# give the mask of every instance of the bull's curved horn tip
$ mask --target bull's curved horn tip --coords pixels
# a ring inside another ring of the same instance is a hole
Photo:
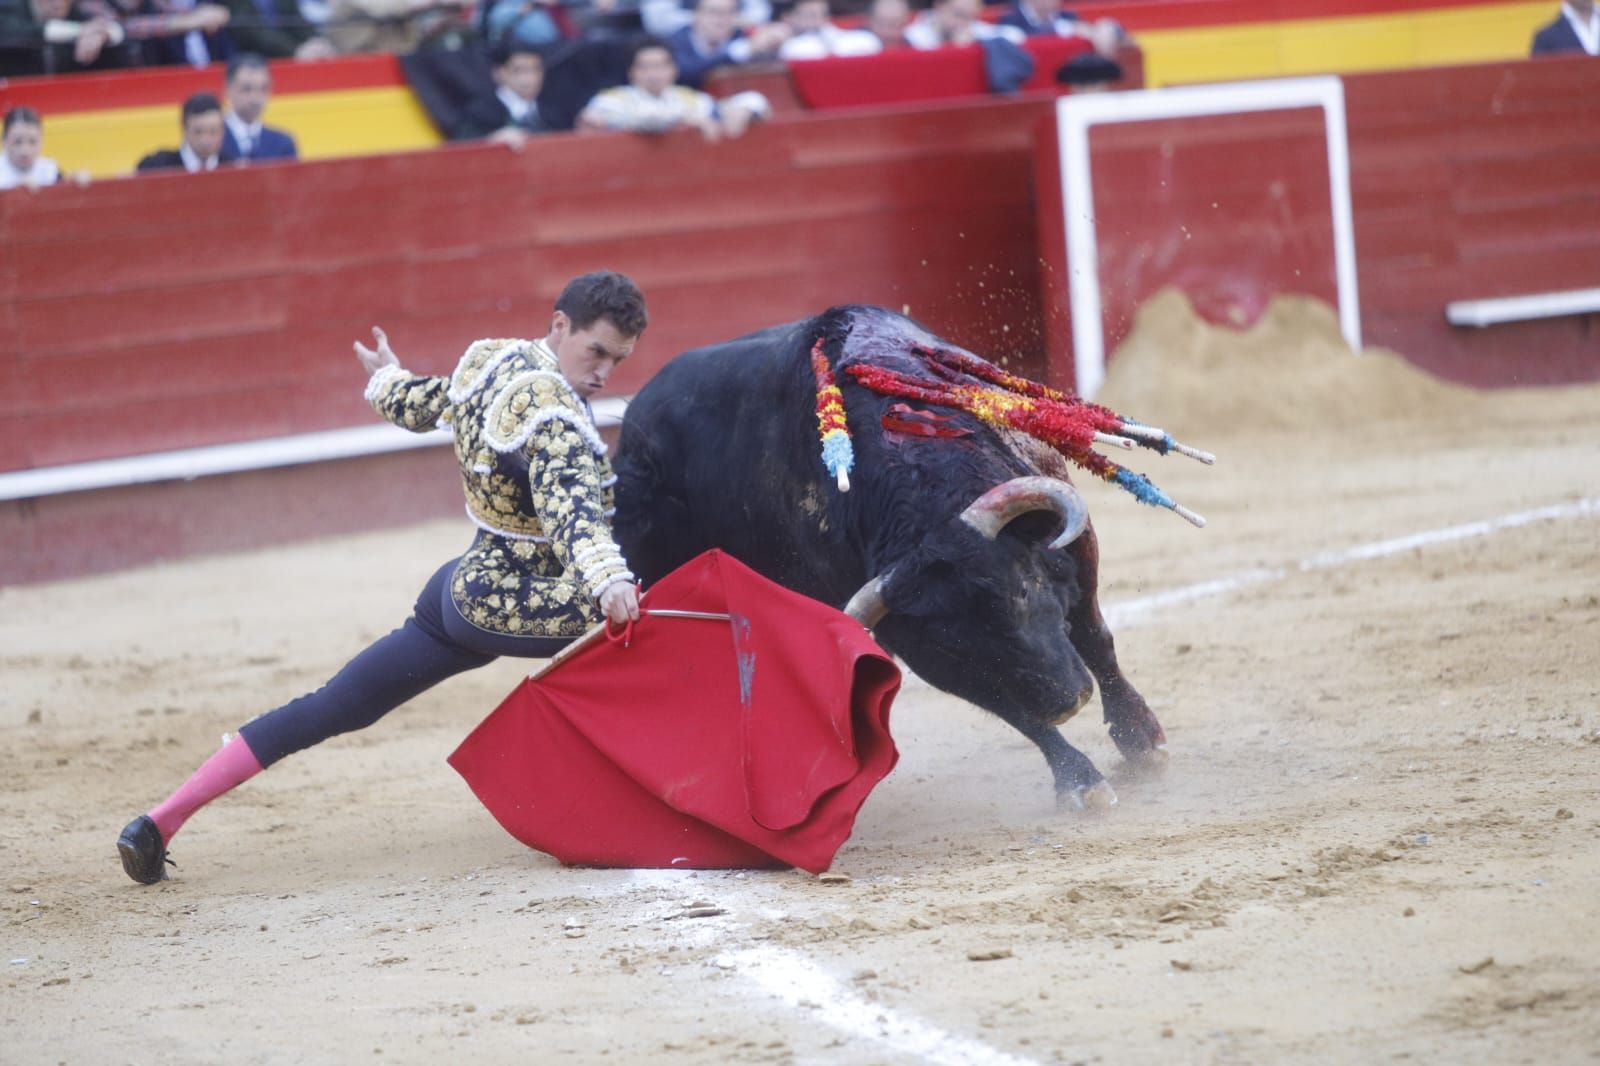
[[[1204,528],[1207,523],[1204,517],[1181,505],[1174,504],[1172,508],[1178,515],[1198,528]]]
[[[836,478],[836,483],[838,488],[841,493],[848,493],[851,487],[847,471],[841,468],[837,471]]]

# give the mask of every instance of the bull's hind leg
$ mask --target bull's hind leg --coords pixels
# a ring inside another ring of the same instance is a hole
[[[1165,767],[1168,757],[1164,730],[1144,699],[1123,675],[1116,659],[1113,637],[1100,612],[1097,600],[1098,545],[1092,526],[1073,543],[1072,550],[1077,560],[1081,598],[1069,615],[1072,645],[1099,684],[1104,715],[1112,739],[1130,766],[1138,770],[1155,771]]]
[[[1053,774],[1058,807],[1067,810],[1103,810],[1117,803],[1115,792],[1089,758],[1068,743],[1058,729],[1050,725],[1007,718],[1008,722],[1039,747]]]

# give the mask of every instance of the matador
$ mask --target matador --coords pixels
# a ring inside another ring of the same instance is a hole
[[[538,340],[486,339],[470,346],[449,378],[414,374],[401,367],[382,330],[374,328],[375,349],[356,343],[357,353],[370,375],[365,397],[386,420],[416,433],[449,427],[476,536],[465,553],[440,567],[422,589],[409,619],[351,660],[324,687],[250,720],[165,801],[129,823],[117,841],[123,868],[132,879],[146,885],[166,878],[172,838],[198,809],[285,757],[336,735],[368,727],[399,705],[455,674],[485,665],[498,656],[549,657],[604,619],[621,624],[639,617],[637,586],[609,528],[614,480],[588,402],[634,346],[648,321],[643,296],[627,277],[610,271],[573,278],[555,304],[549,335]]]

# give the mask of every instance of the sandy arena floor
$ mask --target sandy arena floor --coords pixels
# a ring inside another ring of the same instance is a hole
[[[0,593],[0,848],[0,1063],[311,1063],[462,1061],[933,1063],[1600,1062],[1600,389],[1476,395],[1425,381],[1386,354],[1342,355],[1326,309],[1285,301],[1247,336],[1209,329],[1169,297],[1147,307],[1106,399],[1222,456],[1213,470],[1176,458],[1142,464],[1164,488],[1212,520],[1204,532],[1090,485],[1123,665],[1167,726],[1174,760],[1161,781],[1118,781],[1121,805],[1099,818],[1057,814],[1042,758],[1003,725],[912,679],[894,711],[902,764],[868,803],[830,883],[802,874],[568,870],[506,837],[442,760],[525,669],[508,661],[448,683],[371,730],[293,758],[197,816],[175,843],[175,879],[144,889],[123,877],[112,843],[125,821],[163,796],[247,716],[310,688],[403,615],[424,578],[468,539],[460,521]],[[1067,733],[1110,773],[1118,761],[1092,704]],[[724,913],[685,918],[692,903]]]

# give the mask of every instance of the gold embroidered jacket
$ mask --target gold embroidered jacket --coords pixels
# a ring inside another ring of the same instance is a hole
[[[444,424],[452,428],[469,514],[480,532],[457,566],[450,593],[464,619],[492,633],[534,636],[578,636],[600,620],[597,600],[611,584],[634,579],[610,534],[608,520],[615,481],[587,404],[562,377],[554,353],[540,340],[493,339],[470,345],[450,378],[414,375],[395,365],[382,368],[370,378],[365,397],[387,421],[420,433]]]

